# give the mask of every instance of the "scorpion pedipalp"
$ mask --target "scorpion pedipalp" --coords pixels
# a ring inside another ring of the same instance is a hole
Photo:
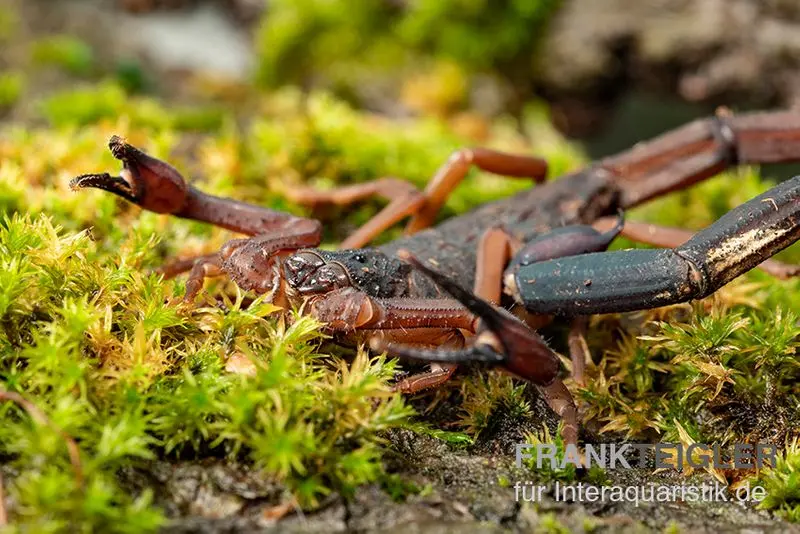
[[[148,155],[130,144],[120,137],[115,135],[109,139],[109,148],[115,158],[121,161],[124,167],[119,178],[106,173],[81,175],[70,181],[70,188],[74,190],[90,187],[106,190],[146,209],[158,213],[177,213],[183,208],[187,198],[188,185],[180,173],[168,163]]]

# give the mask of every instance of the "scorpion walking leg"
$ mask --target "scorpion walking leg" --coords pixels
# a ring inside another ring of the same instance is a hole
[[[200,257],[195,262],[191,270],[185,286],[185,294],[183,298],[184,302],[192,302],[202,288],[205,278],[209,277],[220,276],[225,273],[221,267],[219,254],[216,255]]]
[[[605,169],[613,174],[621,192],[620,206],[626,209],[658,196],[687,187],[697,182],[710,177],[733,165],[744,164],[796,161],[800,143],[800,115],[795,112],[770,112],[733,115],[726,110],[722,110],[714,117],[698,120],[660,136],[649,142],[639,144],[624,153],[601,160],[596,168]]]
[[[218,253],[212,253],[214,254],[201,255],[177,259],[167,263],[155,269],[155,273],[164,275],[164,279],[171,279],[185,272],[192,270],[197,262],[213,261],[214,259],[218,257]]]
[[[510,235],[500,228],[491,228],[483,234],[478,247],[474,293],[479,296],[494,304],[499,304],[502,291],[502,279],[505,266],[512,255],[513,241]],[[457,368],[457,364],[445,364],[433,362],[429,372],[417,374],[407,378],[397,385],[399,390],[408,393],[413,393],[422,389],[437,387],[445,383],[450,378]],[[397,343],[401,343],[402,339],[393,339]],[[405,345],[411,344],[406,341]]]
[[[389,342],[409,344],[417,346],[439,346],[461,348],[465,342],[461,330],[474,331],[475,317],[457,301],[445,299],[374,298],[351,288],[342,288],[320,297],[310,303],[310,311],[313,316],[323,322],[327,323],[326,327],[344,337],[351,336],[352,340],[365,340],[372,350],[382,351]],[[431,372],[409,377],[396,384],[393,389],[406,393],[413,393],[436,386],[450,378],[457,367],[451,364],[434,364]]]
[[[568,336],[568,344],[572,366],[572,376],[576,384],[583,387],[585,384],[585,368],[587,360],[591,357],[585,338],[588,322],[588,317],[581,316],[574,318]]]
[[[688,230],[632,221],[627,221],[620,235],[637,242],[664,248],[675,248],[690,240],[696,234]],[[789,279],[800,275],[800,265],[787,264],[770,258],[761,263],[757,268],[779,279]],[[609,222],[605,219],[601,219],[596,222],[596,226],[605,226]]]
[[[390,204],[371,220],[342,242],[341,248],[361,248],[381,233],[406,217],[412,216],[406,228],[406,233],[411,234],[430,226],[450,193],[464,179],[473,164],[486,172],[505,176],[531,178],[537,183],[543,182],[547,172],[547,163],[542,159],[530,156],[514,155],[483,148],[461,149],[454,153],[435,175],[423,193],[410,183],[399,179],[385,178],[368,183],[346,186],[327,191],[320,191],[308,188],[297,189],[285,192],[289,198],[302,204],[332,203],[338,205],[346,205],[376,195],[391,199]]]
[[[384,178],[371,182],[346,186],[328,191],[321,191],[310,188],[295,189],[287,192],[287,196],[292,200],[301,204],[313,205],[321,203],[332,203],[338,205],[347,205],[372,196],[380,196],[390,200],[389,204],[379,213],[342,242],[340,246],[344,249],[361,248],[381,233],[403,219],[415,213],[425,204],[425,196],[412,184],[402,180],[390,178]]]
[[[422,264],[412,256],[405,254],[409,262],[428,276],[481,319],[481,327],[474,344],[470,348],[458,351],[422,350],[399,346],[390,346],[390,353],[397,356],[428,361],[452,363],[475,361],[502,366],[506,370],[531,382],[542,390],[549,405],[563,419],[562,436],[567,444],[577,444],[578,431],[577,410],[570,392],[558,378],[559,360],[536,333],[510,314],[462,288],[452,280]]]
[[[437,172],[425,189],[426,203],[409,222],[406,228],[406,233],[411,234],[428,227],[433,223],[438,212],[454,188],[464,179],[473,164],[484,171],[503,176],[529,178],[533,179],[537,183],[542,183],[545,179],[547,172],[547,162],[540,158],[529,156],[511,154],[483,148],[458,149]]]

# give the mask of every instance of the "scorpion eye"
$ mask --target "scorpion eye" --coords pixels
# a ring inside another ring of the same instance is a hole
[[[341,264],[335,263],[329,263],[317,269],[302,285],[296,288],[302,293],[307,294],[326,292],[336,289],[350,286],[351,282],[348,274],[345,268]]]

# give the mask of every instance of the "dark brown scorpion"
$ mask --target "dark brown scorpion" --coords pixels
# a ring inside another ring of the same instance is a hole
[[[270,296],[276,304],[296,306],[320,319],[341,342],[368,342],[374,349],[389,347],[396,354],[433,362],[430,372],[406,378],[395,386],[401,391],[413,392],[446,382],[459,362],[480,361],[496,365],[537,385],[562,420],[565,442],[576,444],[578,431],[576,408],[571,395],[558,376],[559,360],[534,330],[547,316],[562,315],[574,321],[569,343],[576,380],[581,383],[586,355],[580,341],[587,314],[644,309],[701,298],[757,265],[783,278],[798,274],[796,268],[767,259],[800,238],[800,176],[789,180],[735,209],[695,237],[684,231],[622,221],[621,212],[655,197],[694,184],[736,164],[800,161],[800,112],[765,112],[734,116],[726,112],[687,125],[546,184],[547,162],[535,157],[512,155],[481,148],[458,150],[438,172],[423,193],[404,181],[389,178],[328,191],[300,190],[289,195],[299,202],[348,204],[376,194],[391,199],[387,207],[343,243],[343,251],[320,251],[321,223],[202,192],[188,184],[176,169],[113,136],[108,144],[113,155],[124,164],[120,177],[90,173],[71,180],[72,189],[92,187],[108,190],[147,210],[208,222],[251,237],[226,242],[219,253],[178,261],[162,269],[168,277],[189,270],[185,300],[194,300],[206,277],[226,274],[243,289]],[[534,179],[538,186],[430,227],[450,191],[462,180],[472,165],[493,174]],[[382,231],[408,216],[407,237],[373,248],[361,248]],[[603,252],[618,233],[668,249]],[[618,224],[603,233],[593,227],[614,222]]]

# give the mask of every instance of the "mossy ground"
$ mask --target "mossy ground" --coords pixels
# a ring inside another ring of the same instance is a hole
[[[24,101],[24,119],[5,126],[0,137],[0,396],[0,467],[10,531],[149,531],[168,521],[145,485],[132,492],[126,472],[162,462],[213,460],[248,466],[280,487],[267,504],[272,508],[296,503],[308,512],[337,494],[351,500],[365,484],[375,484],[390,502],[433,491],[399,468],[404,442],[453,463],[442,451],[485,452],[532,431],[540,431],[541,404],[527,386],[502,375],[474,369],[459,376],[443,389],[410,402],[388,390],[399,363],[359,351],[341,351],[326,344],[319,324],[296,316],[290,321],[271,305],[248,298],[225,281],[212,282],[194,307],[179,305],[182,280],[165,281],[151,271],[167,258],[214,252],[232,235],[204,225],[143,212],[103,192],[72,193],[66,184],[75,175],[118,168],[103,144],[114,133],[175,165],[203,190],[296,213],[308,213],[283,199],[282,191],[299,183],[324,187],[392,175],[423,185],[455,148],[477,144],[544,156],[555,177],[586,162],[580,149],[549,128],[546,107],[535,103],[519,118],[486,119],[470,111],[451,112],[450,96],[418,118],[395,119],[359,111],[327,93],[284,89],[267,93],[239,87],[235,99],[217,87],[192,107],[132,94],[128,76],[99,76],[80,41],[32,44],[32,60],[89,78],[89,83]],[[755,270],[702,302],[646,312],[593,318],[588,340],[594,359],[587,388],[571,387],[582,405],[587,433],[600,439],[718,442],[769,441],[787,447],[779,464],[761,473],[723,474],[734,484],[744,476],[758,477],[770,493],[762,506],[796,522],[800,514],[797,438],[800,418],[798,280],[778,281]],[[632,218],[697,229],[770,186],[755,169],[736,170],[631,212]],[[441,217],[448,217],[530,185],[474,172],[449,201]],[[354,210],[317,212],[326,224],[325,246],[330,247],[377,211],[380,203],[370,202]],[[0,105],[16,113],[32,71],[19,69],[0,76]],[[482,486],[516,475],[505,471],[494,481],[476,477],[459,495],[476,495]],[[460,475],[452,464],[428,470],[430,480]],[[545,334],[564,353],[564,327],[556,325]],[[419,88],[442,86],[442,76],[421,75]],[[779,256],[785,261],[800,262],[797,245]],[[559,522],[545,513],[541,528],[558,531]],[[254,370],[251,376],[229,372],[237,364]],[[79,448],[79,464],[69,452],[71,443]],[[444,67],[445,81],[459,77]],[[8,394],[22,394],[28,406]]]

